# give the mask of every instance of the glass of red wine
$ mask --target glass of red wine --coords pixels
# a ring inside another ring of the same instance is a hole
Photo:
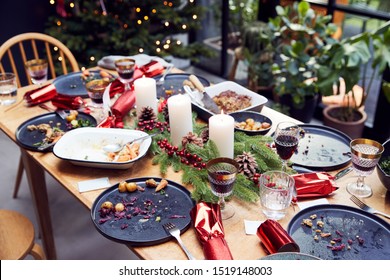
[[[110,81],[102,79],[97,79],[87,82],[85,85],[88,95],[92,102],[92,106],[90,107],[93,107],[96,114],[95,116],[99,122],[105,118],[105,117],[103,105],[103,96],[105,91],[107,87],[110,83]]]
[[[372,195],[372,191],[371,187],[364,182],[364,178],[372,173],[376,166],[385,148],[378,142],[373,140],[362,138],[352,140],[350,144],[352,160],[352,164],[354,171],[358,174],[358,178],[356,182],[349,183],[347,186],[347,191],[352,194],[358,197],[368,197]]]
[[[43,83],[47,81],[48,71],[48,64],[46,60],[44,59],[31,59],[33,60],[28,60],[25,64],[26,69],[30,77],[33,84],[36,84],[41,86],[42,84]]]
[[[292,156],[296,150],[298,146],[300,135],[300,129],[298,125],[292,122],[280,122],[277,126],[274,135],[274,141],[277,153],[282,161],[282,171],[287,171],[287,162]]]
[[[225,203],[225,197],[232,195],[235,180],[238,169],[238,164],[235,160],[228,158],[221,157],[210,160],[206,165],[207,171],[212,193],[220,198],[218,203],[220,206],[222,219],[225,220],[231,218],[235,213],[234,207]]]
[[[114,64],[120,80],[125,86],[125,91],[131,90],[130,89],[130,82],[132,81],[133,77],[135,64],[135,60],[130,58],[124,58],[115,61]]]

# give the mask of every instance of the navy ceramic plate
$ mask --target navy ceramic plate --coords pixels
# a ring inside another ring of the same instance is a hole
[[[196,204],[191,198],[190,192],[183,186],[175,182],[168,180],[168,185],[164,188],[162,192],[155,192],[155,188],[147,187],[145,181],[152,178],[158,183],[163,178],[149,177],[125,180],[128,182],[134,182],[138,185],[145,188],[145,191],[125,192],[121,194],[118,190],[119,183],[109,188],[99,195],[92,206],[91,213],[92,221],[99,232],[105,237],[118,242],[129,244],[133,246],[146,246],[158,244],[168,241],[172,238],[163,228],[163,224],[170,222],[174,224],[183,232],[191,225],[190,211]],[[119,219],[112,217],[108,220],[102,223],[102,218],[99,211],[103,202],[108,201],[114,204],[121,202],[128,205],[126,208],[126,216]],[[135,214],[138,207],[142,212]]]
[[[350,153],[350,146],[349,146],[351,139],[345,134],[335,129],[324,126],[318,125],[303,124],[299,126],[305,130],[304,137],[299,140],[298,151],[290,158],[293,164],[311,169],[315,169],[323,171],[328,171],[337,170],[349,164],[351,160]]]
[[[82,78],[82,72],[74,72],[69,74],[60,76],[56,78],[53,82],[57,92],[60,94],[70,96],[79,96],[83,98],[88,98],[88,94],[86,89],[85,86],[85,82]],[[100,74],[100,71],[90,71],[90,74],[97,78],[97,79],[101,78]]]
[[[390,224],[375,215],[365,212],[357,208],[341,205],[317,205],[305,209],[299,212],[293,217],[288,226],[288,232],[296,243],[299,245],[301,253],[309,254],[321,259],[366,260],[390,260]],[[311,228],[302,224],[304,219],[310,219],[311,214],[318,217],[312,220],[313,224]],[[316,233],[317,229],[324,233],[330,233],[331,235],[327,237],[321,237],[320,233]],[[318,220],[324,223],[322,228],[316,225]],[[331,240],[336,240],[335,245],[331,245]],[[318,241],[313,237],[317,235]]]
[[[45,133],[37,130],[30,131],[28,128],[29,125],[37,125],[46,123],[53,127],[58,127],[64,131],[70,130],[66,120],[62,119],[59,115],[54,112],[37,116],[26,121],[19,126],[16,132],[16,138],[19,144],[25,148],[34,151],[38,151],[39,144],[43,141],[45,137]],[[96,119],[92,116],[86,113],[78,112],[77,120],[81,119],[90,122],[91,126],[96,126],[97,124]],[[52,151],[50,149],[46,151]]]
[[[166,75],[164,80],[164,84],[160,86],[157,86],[157,97],[159,98],[163,98],[167,99],[169,96],[181,93],[182,94],[184,94],[183,83],[185,80],[189,80],[189,76],[192,74],[183,73],[179,73],[177,74],[168,74]],[[210,82],[206,79],[200,76],[197,76],[203,85],[205,87],[210,86]],[[154,77],[157,81],[160,79],[161,75]]]

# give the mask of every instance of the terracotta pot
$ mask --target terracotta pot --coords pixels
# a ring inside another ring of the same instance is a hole
[[[333,106],[327,106],[323,111],[323,121],[324,125],[334,128],[343,132],[353,139],[359,138],[362,136],[366,119],[367,121],[367,114],[363,111],[357,111],[357,114],[360,115],[360,119],[356,120],[357,121],[346,122],[333,117],[335,111],[340,110],[344,107],[335,105]]]

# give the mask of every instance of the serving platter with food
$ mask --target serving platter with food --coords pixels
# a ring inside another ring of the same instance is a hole
[[[35,151],[40,151],[41,146],[56,142],[69,132],[77,128],[86,127],[95,127],[97,123],[94,117],[85,113],[72,110],[65,110],[67,117],[64,119],[55,112],[48,113],[37,116],[26,121],[19,126],[16,132],[16,139],[21,146],[27,149]],[[42,151],[51,151],[51,149],[46,149]]]
[[[109,169],[128,169],[138,160],[145,156],[151,144],[151,138],[144,138],[139,141],[125,145],[124,148],[116,152],[105,152],[104,147],[110,144],[125,144],[135,139],[148,135],[147,133],[139,130],[100,128],[80,128],[80,129],[68,132],[57,142],[53,149],[54,155],[75,165],[81,166],[102,168]]]
[[[214,101],[222,112],[229,114],[235,112],[246,111],[250,111],[261,112],[262,108],[269,100],[263,96],[256,93],[234,82],[230,81],[226,81],[204,88],[207,93]],[[192,102],[193,107],[198,114],[199,117],[204,120],[207,121],[214,113],[202,106],[197,102]],[[202,100],[202,93],[194,91],[198,95],[197,99]]]
[[[156,177],[142,177],[130,179],[117,183],[100,194],[93,204],[91,211],[91,217],[94,224],[98,231],[104,236],[114,241],[128,244],[134,246],[148,246],[163,243],[173,238],[164,230],[163,225],[168,222],[172,222],[183,232],[188,229],[191,223],[190,212],[195,205],[190,193],[185,187],[173,181],[167,179]]]

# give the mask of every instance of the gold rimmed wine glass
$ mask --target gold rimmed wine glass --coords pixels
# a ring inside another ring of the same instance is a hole
[[[238,165],[236,161],[232,159],[228,158],[221,157],[209,161],[206,165],[207,171],[212,193],[219,197],[219,203],[221,211],[222,219],[225,220],[231,218],[235,213],[233,206],[226,204],[225,199],[224,198],[232,194],[234,184],[238,170]]]
[[[47,60],[43,59],[31,59],[33,60],[28,60],[25,64],[25,66],[33,84],[39,85],[40,86],[45,82],[47,81],[48,71],[48,64]]]
[[[370,186],[365,183],[364,178],[372,173],[376,166],[384,150],[384,148],[378,141],[362,138],[352,140],[350,144],[352,160],[352,165],[355,171],[358,175],[358,178],[356,182],[349,183],[347,186],[347,191],[352,194],[358,197],[368,197],[372,195],[372,190]]]
[[[98,120],[102,120],[105,118],[105,114],[103,106],[103,96],[105,91],[107,87],[110,83],[109,81],[102,79],[96,79],[88,82],[85,85],[88,95],[90,98],[92,102],[92,107],[96,109],[95,110],[97,114],[97,116],[96,116]]]
[[[131,90],[130,89],[130,83],[133,77],[135,64],[135,60],[130,58],[125,58],[114,61],[114,64],[120,80],[125,86],[125,91]]]
[[[277,153],[282,161],[282,171],[286,172],[287,168],[287,162],[292,156],[296,150],[298,146],[300,135],[300,127],[296,124],[292,122],[280,122],[277,126],[274,135],[274,141]]]

